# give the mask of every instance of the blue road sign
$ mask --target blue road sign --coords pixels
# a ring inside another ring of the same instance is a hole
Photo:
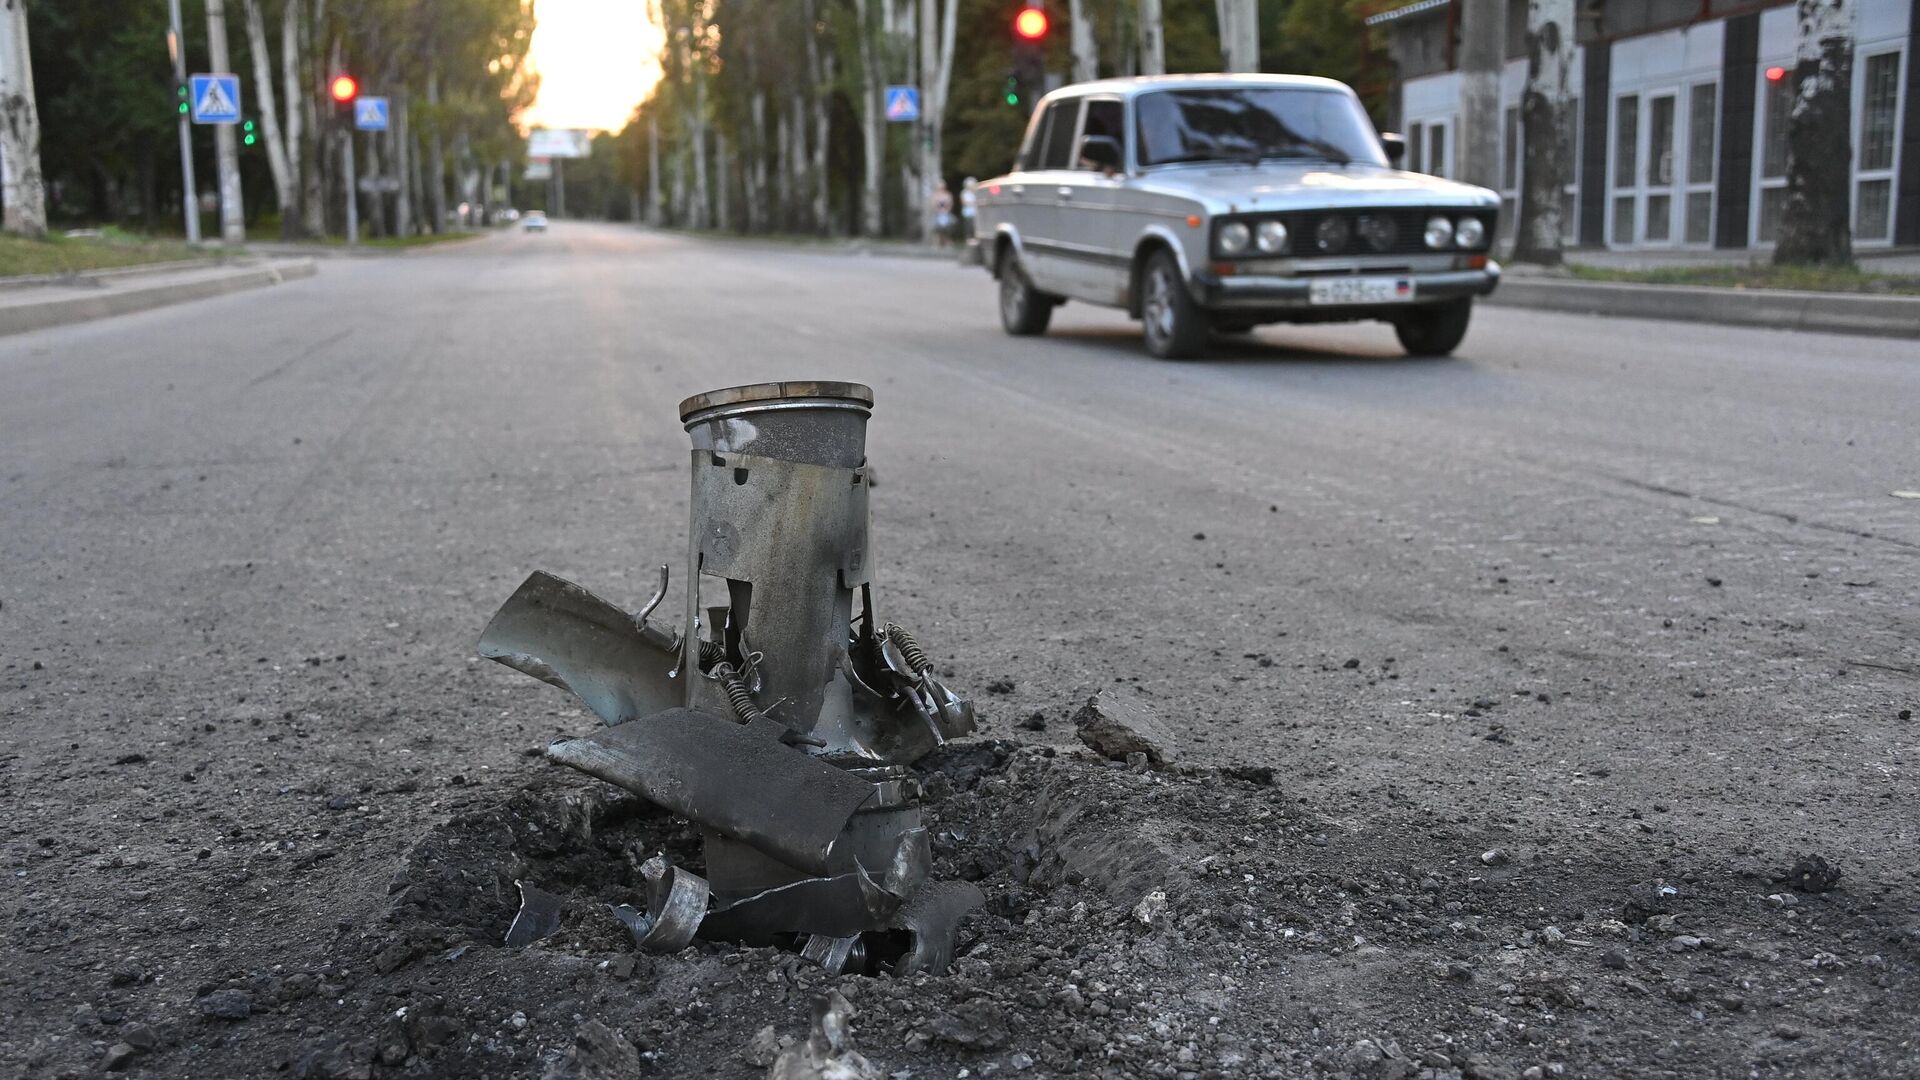
[[[888,122],[910,122],[919,120],[921,115],[919,92],[918,87],[898,85],[885,87],[885,115]]]
[[[355,102],[355,128],[364,131],[386,131],[389,127],[389,99],[385,97],[377,97],[361,96]]]
[[[232,74],[194,74],[190,78],[191,120],[198,124],[237,124],[241,117],[239,76]]]

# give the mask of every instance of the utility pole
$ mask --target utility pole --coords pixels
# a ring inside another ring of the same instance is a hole
[[[40,163],[40,130],[33,82],[25,0],[5,0],[0,3],[0,201],[4,201],[4,220],[0,226],[12,233],[36,239],[46,236],[45,192]]]
[[[198,244],[201,240],[199,212],[191,136],[190,103],[182,99],[178,112],[178,135],[180,148],[183,191],[183,218],[188,244]],[[168,34],[168,46],[173,66],[176,85],[185,88],[187,82],[180,0],[169,0],[170,28]]]
[[[1162,11],[1160,0],[1138,0],[1139,68],[1142,75],[1165,75],[1165,62]]]
[[[223,243],[238,245],[245,242],[244,219],[235,134],[231,124],[218,124],[216,128],[216,157],[220,194],[221,230]],[[224,0],[207,0],[207,12],[210,64],[215,73],[230,72],[230,65],[224,17]]]
[[[347,243],[351,246],[357,246],[359,239],[359,230],[357,201],[358,191],[355,162],[355,130],[351,126],[342,133],[343,145],[343,169],[345,176],[346,198],[345,208],[347,235]]]
[[[1256,72],[1260,70],[1258,8],[1257,0],[1216,0],[1223,69],[1230,72]]]
[[[1455,178],[1476,185],[1497,189],[1500,185],[1500,146],[1502,122],[1499,82],[1505,54],[1506,6],[1503,0],[1462,0],[1460,11],[1461,130],[1459,134],[1459,169]]]

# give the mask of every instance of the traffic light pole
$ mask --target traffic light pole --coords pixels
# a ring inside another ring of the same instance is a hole
[[[347,234],[347,242],[350,246],[359,244],[359,232],[357,198],[357,179],[355,170],[354,143],[354,130],[350,128],[343,133],[343,169],[345,176],[346,200],[345,211]]]
[[[238,245],[245,242],[244,216],[234,127],[230,122],[216,125],[216,157],[220,194],[221,229],[223,243]],[[226,73],[230,69],[224,14],[224,0],[206,0],[210,61],[214,72]]]
[[[187,111],[178,111],[178,120],[183,190],[183,220],[188,244],[198,244],[201,239],[197,196],[192,147],[190,118]],[[185,86],[187,82],[185,63],[180,0],[169,0],[170,27],[168,41],[177,86]]]

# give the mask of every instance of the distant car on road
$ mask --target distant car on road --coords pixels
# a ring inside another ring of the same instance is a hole
[[[1011,335],[1042,334],[1055,307],[1070,298],[1123,309],[1143,321],[1146,346],[1157,357],[1192,357],[1204,351],[1211,333],[1236,333],[1274,322],[1386,321],[1410,354],[1440,356],[1451,353],[1466,334],[1473,298],[1493,292],[1501,272],[1490,256],[1499,202],[1490,190],[1395,168],[1405,146],[1397,135],[1378,135],[1352,89],[1329,79],[1276,75],[1207,75],[1110,79],[1064,87],[1040,100],[1013,170],[979,186],[976,258],[998,279],[1002,323]]]
[[[543,211],[533,210],[522,214],[520,220],[523,231],[528,232],[538,231],[544,233],[548,227],[548,220]]]

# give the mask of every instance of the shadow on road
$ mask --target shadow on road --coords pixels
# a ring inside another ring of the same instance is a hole
[[[1334,366],[1362,365],[1370,369],[1388,365],[1398,368],[1425,369],[1463,363],[1467,358],[1418,358],[1408,356],[1393,343],[1333,343],[1298,340],[1298,335],[1311,328],[1295,328],[1214,337],[1204,356],[1193,360],[1158,362],[1189,365],[1228,362],[1258,362]],[[1084,327],[1049,330],[1045,339],[1153,362],[1154,358],[1146,352],[1138,331],[1122,328]]]

